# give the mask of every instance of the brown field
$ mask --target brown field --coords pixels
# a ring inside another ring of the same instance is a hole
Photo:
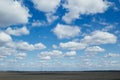
[[[0,72],[0,80],[120,80],[120,70],[119,72],[117,71],[105,71],[97,72],[99,71],[95,71],[91,72]]]

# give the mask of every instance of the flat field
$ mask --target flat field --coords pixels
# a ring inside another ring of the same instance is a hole
[[[64,72],[0,72],[0,80],[120,80],[120,71],[92,71],[88,72],[90,71],[84,72],[66,72],[62,71]]]

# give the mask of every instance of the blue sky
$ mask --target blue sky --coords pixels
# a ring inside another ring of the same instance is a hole
[[[87,0],[0,0],[0,70],[8,70],[41,71],[72,71],[95,70],[120,70],[120,14],[120,0],[91,0],[93,1]]]

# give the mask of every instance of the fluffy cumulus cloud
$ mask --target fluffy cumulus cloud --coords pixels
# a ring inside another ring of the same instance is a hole
[[[98,46],[94,46],[92,47],[87,47],[85,51],[88,53],[96,53],[102,52],[106,51],[102,48]]]
[[[40,11],[45,12],[47,22],[49,22],[46,24],[50,24],[51,23],[59,17],[55,15],[54,16],[54,12],[55,14],[58,7],[59,7],[60,3],[61,0],[49,0],[51,1],[45,0],[32,0],[33,3],[35,8]]]
[[[27,51],[40,50],[44,49],[47,47],[42,43],[41,42],[39,43],[31,44],[27,42],[23,41],[16,41],[12,40],[12,37],[8,34],[2,31],[0,31],[0,46],[5,47],[6,48],[2,48],[3,50],[3,51],[7,49],[8,52],[9,50],[8,51],[9,47],[11,50],[23,51]],[[17,34],[17,33],[15,30],[16,34]],[[18,31],[19,31],[19,30],[18,29]],[[13,30],[13,32],[14,32],[14,31]],[[0,47],[0,48],[1,48],[2,47]]]
[[[15,51],[17,50],[11,49],[13,48],[4,47],[0,47],[0,58],[6,58],[6,57],[11,55],[17,52]]]
[[[28,29],[24,26],[25,27],[19,28],[17,28],[13,29],[9,27],[10,28],[7,28],[5,32],[11,35],[19,36],[24,35],[28,35],[30,33]]]
[[[29,42],[25,42],[21,41],[23,42],[13,42],[13,48],[16,48],[17,50],[24,51],[31,51],[35,48],[34,47],[33,45],[28,43]]]
[[[30,17],[29,10],[24,6],[23,5],[23,4],[16,0],[0,0],[0,27],[5,27],[6,26],[20,24],[24,24],[28,22],[28,18]]]
[[[62,54],[62,52],[58,50],[53,50],[51,51],[45,51],[40,53],[39,55],[42,56],[61,56]]]
[[[59,47],[57,45],[53,44],[52,47],[53,49],[57,49]]]
[[[46,47],[44,44],[40,43],[33,44],[29,44],[29,43],[24,41],[21,41],[17,42],[11,42],[6,45],[14,49],[21,51],[27,51],[40,50],[47,48]]]
[[[61,42],[59,45],[60,47],[61,48],[69,50],[81,50],[85,48],[86,48],[87,45],[83,43],[71,41],[64,43]]]
[[[70,52],[66,52],[64,55],[64,56],[71,57],[76,56],[76,51],[68,51]]]
[[[33,21],[32,26],[33,27],[39,27],[44,24],[40,21],[38,19],[37,21]]]
[[[55,15],[51,13],[47,13],[46,15],[48,23],[50,24],[51,23],[57,19],[58,19],[58,16],[55,16]]]
[[[43,51],[38,54],[38,58],[42,60],[49,60],[54,58],[55,59],[67,57],[71,57],[71,58],[76,56],[77,55],[76,51],[70,51],[63,53],[62,51],[58,50],[54,50],[50,51]]]
[[[0,45],[2,45],[6,43],[13,41],[12,40],[11,36],[4,32],[1,32],[0,30]]]
[[[104,56],[106,58],[113,58],[120,57],[120,54],[116,53],[109,53]]]
[[[50,51],[44,51],[39,53],[41,54],[38,54],[38,56],[40,59],[47,60],[51,59],[51,57],[61,57],[62,56],[62,52],[58,50],[54,50]]]
[[[35,44],[34,45],[35,49],[41,49],[39,50],[44,49],[47,47],[42,43],[37,43]]]
[[[87,47],[86,52],[98,52],[103,51],[105,50],[99,47],[100,46],[89,47],[87,46],[93,45],[109,44],[113,44],[117,42],[117,37],[113,34],[108,32],[100,31],[95,31],[91,33],[92,34],[87,35],[84,37],[83,38],[83,39],[77,41],[73,41],[63,42],[65,43],[61,42],[59,45],[59,47],[63,49],[72,50],[82,50],[86,48]]]
[[[75,37],[79,35],[81,31],[79,27],[77,26],[71,26],[67,25],[57,24],[57,25],[53,30],[54,34],[60,39],[66,38],[70,38]]]
[[[41,11],[46,12],[55,12],[55,11],[59,5],[60,1],[61,0],[49,0],[51,1],[45,0],[32,0],[32,1],[34,4],[35,8]]]
[[[37,56],[42,60],[50,60],[51,58],[51,56]]]
[[[16,59],[23,59],[28,55],[25,53],[19,53],[15,55]]]
[[[72,22],[73,20],[78,18],[82,15],[87,15],[99,13],[103,13],[107,10],[110,5],[110,3],[106,0],[91,0],[93,1],[85,0],[67,0],[65,4],[62,6],[68,10],[68,14],[67,12],[63,18],[63,20],[67,22],[68,23]]]
[[[22,41],[18,41],[16,42],[12,41],[11,37],[8,35],[4,33],[4,37],[1,36],[0,39],[1,37],[0,44],[0,60],[2,60],[8,57],[9,56],[14,56],[15,53],[15,58],[18,59],[24,59],[27,55],[28,54],[22,52],[26,51],[32,51],[45,49],[47,47],[43,44],[41,43],[31,44],[27,43],[29,42]],[[2,32],[0,35],[3,35]],[[3,39],[5,40],[2,40]]]
[[[108,32],[100,31],[95,31],[93,32],[89,35],[85,36],[81,41],[83,43],[85,43],[89,45],[93,45],[106,44],[112,44],[116,43],[117,39],[117,37],[113,34]]]

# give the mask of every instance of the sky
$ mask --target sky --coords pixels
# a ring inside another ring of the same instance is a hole
[[[96,70],[120,70],[120,0],[0,0],[0,71],[6,71],[10,70],[17,71],[73,71]]]

